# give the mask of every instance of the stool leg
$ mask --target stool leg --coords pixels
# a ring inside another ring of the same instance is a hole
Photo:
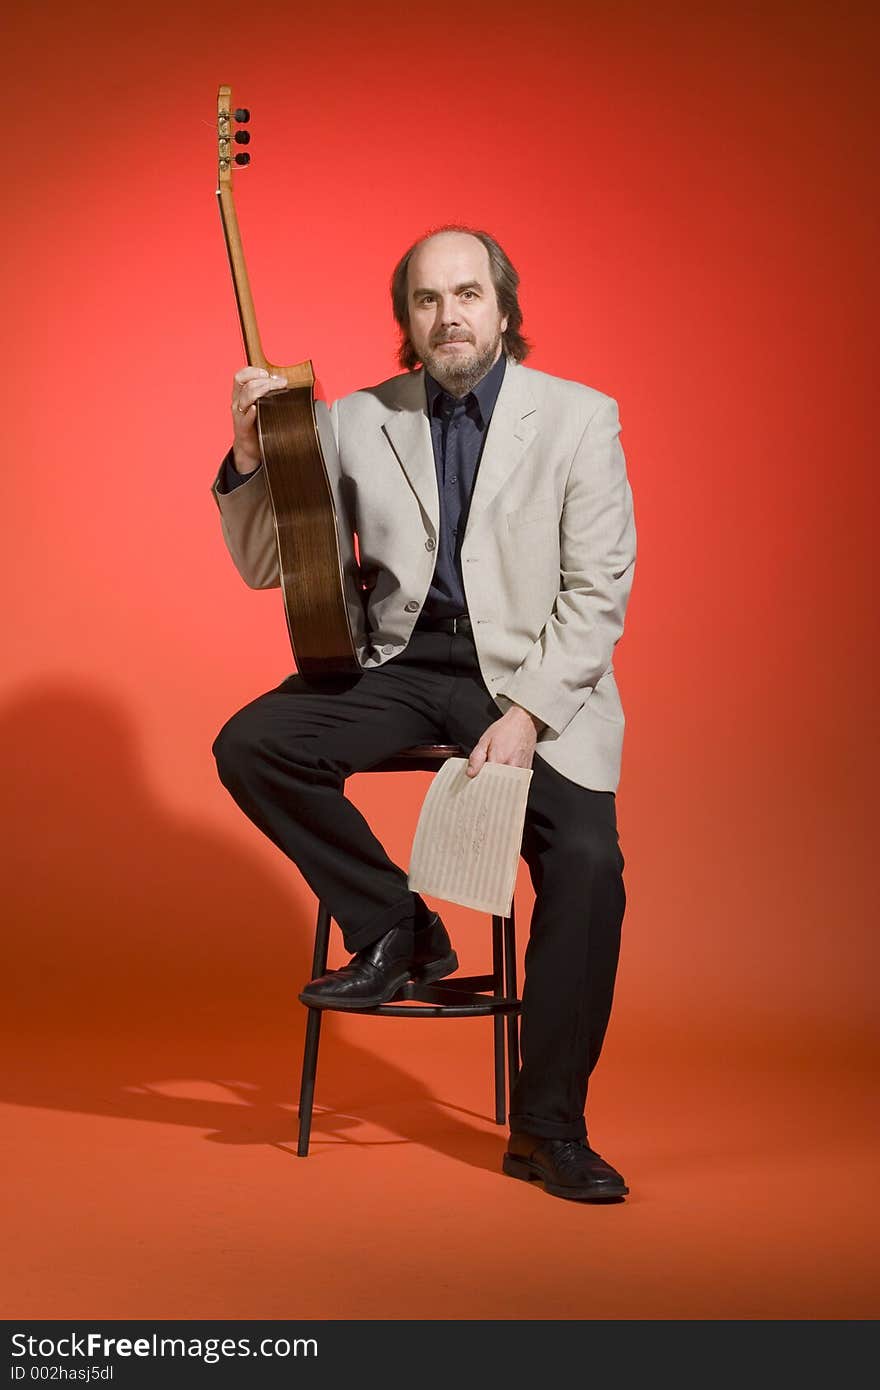
[[[301,1084],[298,1109],[299,1117],[299,1127],[297,1155],[303,1157],[308,1155],[321,1025],[321,1009],[308,1009]],[[321,903],[318,910],[311,980],[315,979],[326,971],[329,942],[330,918],[328,909]]]
[[[495,1122],[500,1125],[504,1125],[506,1117],[505,1096],[505,1071],[504,1020],[502,1014],[497,1012],[493,1015],[494,1047]],[[502,920],[499,916],[493,915],[492,945],[493,949],[493,993],[496,998],[504,998],[504,978]]]
[[[517,972],[515,926],[515,909],[512,903],[510,914],[504,921],[505,992],[508,998],[513,999],[517,997]],[[511,1095],[513,1086],[519,1073],[519,1053],[518,1012],[514,1011],[507,1014],[508,1068]]]

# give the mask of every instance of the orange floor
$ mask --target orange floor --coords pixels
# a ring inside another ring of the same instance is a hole
[[[325,1025],[312,1153],[306,1160],[295,1157],[295,1100],[303,1022],[295,1004],[289,1036],[252,1026],[247,1036],[140,1041],[121,1028],[117,1043],[20,1044],[3,1100],[8,1214],[3,1309],[5,1318],[864,1319],[877,1316],[875,1146],[868,1125],[868,1077],[850,1057],[825,1070],[780,1048],[754,1056],[708,1038],[664,1038],[658,1026],[631,1017],[611,1034],[591,1098],[593,1141],[626,1175],[633,1191],[625,1204],[603,1207],[562,1202],[498,1172],[504,1134],[490,1121],[490,1029],[485,1020],[408,1022],[333,1016]]]

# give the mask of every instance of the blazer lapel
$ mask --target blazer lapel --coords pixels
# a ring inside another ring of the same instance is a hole
[[[383,425],[383,429],[410,484],[432,525],[435,538],[439,533],[439,500],[430,427],[427,415],[423,368],[398,380],[396,410]]]
[[[528,384],[526,370],[519,364],[509,361],[493,412],[477,474],[468,515],[466,531],[487,507],[518,464],[537,432],[536,404]],[[439,500],[431,434],[426,408],[424,370],[397,379],[395,411],[382,426],[411,486],[433,527],[435,536],[439,533]]]
[[[487,508],[507,479],[518,465],[525,451],[537,433],[536,404],[529,387],[525,370],[520,364],[509,361],[494,408],[477,473],[468,514],[466,533],[479,515]]]

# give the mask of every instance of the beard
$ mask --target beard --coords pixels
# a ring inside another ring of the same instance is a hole
[[[503,337],[499,332],[492,341],[481,351],[465,354],[445,354],[440,350],[424,349],[423,364],[435,379],[451,396],[464,397],[485,376],[494,363]]]

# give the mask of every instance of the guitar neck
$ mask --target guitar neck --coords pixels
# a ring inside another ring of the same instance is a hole
[[[220,186],[217,190],[221,220],[230,266],[243,339],[248,364],[266,369],[270,366],[263,351],[259,332],[231,187]]]
[[[248,122],[249,112],[233,110],[230,86],[221,85],[218,92],[218,182],[217,193],[224,236],[233,282],[244,345],[248,364],[284,377],[289,388],[314,388],[316,384],[312,362],[308,360],[289,366],[275,365],[268,360],[262,348],[232,193],[232,170],[236,162],[248,163],[247,155],[233,156],[233,122]],[[249,138],[239,133],[234,138],[236,143]]]

